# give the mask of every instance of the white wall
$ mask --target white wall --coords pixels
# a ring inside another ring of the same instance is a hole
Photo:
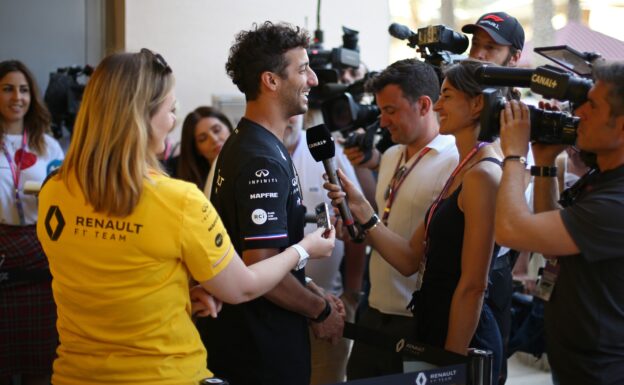
[[[161,53],[173,69],[177,84],[176,91],[180,106],[178,130],[172,134],[175,138],[179,137],[179,127],[187,113],[202,104],[211,104],[212,94],[240,94],[226,74],[224,68],[230,46],[237,32],[244,29],[250,29],[253,22],[262,22],[266,20],[288,22],[309,29],[311,36],[316,28],[316,0],[161,0],[126,0],[126,50],[135,52],[144,46]],[[332,48],[341,45],[342,25],[360,31],[360,47],[362,60],[373,70],[379,70],[388,65],[390,35],[386,32],[390,21],[388,2],[383,0],[327,0],[322,2],[321,17],[321,28],[325,34],[324,48]]]

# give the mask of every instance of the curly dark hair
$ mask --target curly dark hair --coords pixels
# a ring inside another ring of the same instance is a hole
[[[283,54],[294,48],[307,48],[309,43],[309,34],[304,30],[286,23],[274,24],[267,20],[261,25],[254,24],[252,30],[239,32],[233,45],[230,49],[229,57],[225,67],[228,75],[240,91],[244,93],[247,101],[255,100],[259,94],[260,75],[266,71],[274,72],[283,78],[288,63]]]
[[[387,86],[391,84],[398,85],[402,91],[405,98],[414,103],[422,96],[427,96],[435,103],[439,96],[439,81],[434,69],[429,65],[416,59],[411,58],[398,61],[392,64],[385,69],[366,83],[366,88],[369,92],[378,93]]]
[[[29,87],[30,93],[30,105],[24,117],[24,127],[28,129],[29,143],[30,148],[34,149],[38,154],[45,154],[46,149],[45,144],[44,134],[49,132],[50,128],[51,116],[48,110],[43,102],[34,76],[23,62],[16,60],[8,60],[0,62],[0,79],[4,78],[9,72],[21,72],[25,77]],[[0,116],[0,144],[5,130],[2,116]]]
[[[180,154],[177,164],[177,168],[175,174],[176,177],[196,184],[203,191],[210,168],[210,162],[197,151],[195,135],[195,129],[198,122],[204,118],[214,117],[223,123],[231,133],[233,131],[233,127],[229,119],[220,111],[212,107],[206,106],[200,106],[188,114],[184,120],[182,127]]]

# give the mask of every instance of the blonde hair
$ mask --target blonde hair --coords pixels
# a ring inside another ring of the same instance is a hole
[[[170,68],[161,62],[156,61],[154,54],[143,49],[140,53],[119,53],[108,56],[100,63],[91,77],[85,90],[74,128],[72,141],[59,174],[68,186],[71,175],[75,176],[87,202],[95,211],[121,217],[131,214],[138,203],[143,190],[143,184],[151,171],[162,172],[155,155],[148,147],[152,138],[150,120],[173,87],[174,81]]]

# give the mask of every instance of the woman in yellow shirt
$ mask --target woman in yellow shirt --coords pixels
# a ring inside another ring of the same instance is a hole
[[[235,251],[215,209],[195,185],[167,177],[159,168],[156,155],[164,150],[166,136],[175,124],[174,79],[170,68],[160,55],[144,49],[139,53],[122,53],[109,56],[100,63],[87,85],[66,158],[57,175],[49,179],[40,192],[38,236],[48,257],[53,278],[53,291],[58,310],[59,347],[53,375],[53,384],[197,384],[200,379],[212,376],[205,366],[206,353],[191,319],[191,304],[188,283],[191,278],[201,283],[201,287],[224,302],[238,303],[260,296],[272,288],[292,269],[304,262],[308,253],[313,257],[329,256],[333,248],[335,236],[333,229],[326,234],[319,230],[274,257],[246,267]]]

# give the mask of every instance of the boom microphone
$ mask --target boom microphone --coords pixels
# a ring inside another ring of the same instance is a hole
[[[334,164],[335,148],[334,138],[324,124],[320,124],[306,130],[306,137],[309,150],[313,158],[318,162],[322,162],[329,180],[332,184],[341,185],[337,176]],[[357,230],[356,226],[345,198],[339,206],[340,214],[352,240],[359,241],[363,239]]]
[[[398,39],[403,40],[408,39],[413,36],[417,35],[416,33],[410,30],[407,26],[400,24],[396,23],[392,23],[389,27],[388,31],[390,35]]]

